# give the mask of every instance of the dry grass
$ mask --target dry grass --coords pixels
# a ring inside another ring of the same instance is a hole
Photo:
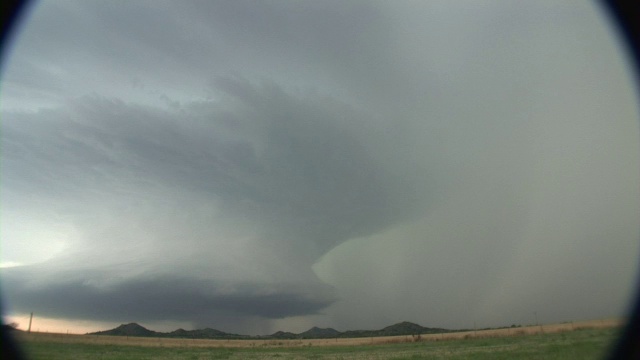
[[[213,348],[245,348],[250,347],[263,348],[319,346],[350,346],[374,344],[406,343],[420,341],[440,341],[464,339],[493,338],[498,337],[517,336],[544,333],[554,333],[570,331],[580,329],[607,328],[623,326],[624,321],[620,319],[607,319],[566,323],[498,329],[435,334],[423,334],[418,337],[408,336],[399,336],[364,338],[345,338],[331,339],[277,340],[272,339],[266,340],[223,340],[201,339],[153,338],[95,335],[81,335],[46,333],[18,333],[18,339],[23,341],[94,344],[127,345],[157,347],[190,347]]]

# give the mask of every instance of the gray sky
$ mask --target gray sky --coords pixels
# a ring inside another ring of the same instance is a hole
[[[45,1],[32,7],[3,62],[1,109],[1,274],[6,317],[34,312],[43,317],[72,323],[114,324],[135,321],[162,329],[211,327],[230,332],[265,334],[278,330],[302,331],[314,325],[339,329],[378,328],[405,320],[433,327],[462,328],[534,323],[566,321],[624,315],[636,279],[640,212],[640,150],[635,91],[624,53],[599,8],[588,2],[434,1],[134,1]]]

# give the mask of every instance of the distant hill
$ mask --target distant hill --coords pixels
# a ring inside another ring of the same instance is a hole
[[[450,330],[438,328],[427,328],[411,322],[401,322],[384,328],[379,330],[353,330],[341,332],[332,328],[322,328],[314,327],[304,332],[298,334],[279,331],[270,335],[262,336],[251,336],[226,333],[222,331],[209,328],[194,330],[188,330],[180,329],[167,333],[152,331],[136,323],[123,324],[114,329],[91,333],[90,335],[128,336],[149,337],[185,338],[200,339],[306,339],[329,338],[347,338],[388,336],[409,335],[450,332]]]
[[[277,331],[276,333],[266,336],[265,338],[284,339],[295,339],[297,336],[298,335],[290,332]]]
[[[129,336],[140,337],[162,337],[177,338],[212,339],[237,339],[246,338],[249,336],[226,333],[218,330],[207,328],[206,329],[190,330],[179,329],[168,333],[158,332],[150,330],[136,323],[130,323],[128,324],[123,324],[114,329],[90,333],[89,335]]]
[[[123,324],[114,329],[92,333],[92,335],[100,335],[123,336],[127,336],[150,337],[156,337],[162,334],[148,329],[136,323],[130,323],[128,324]]]
[[[338,336],[340,332],[332,328],[324,328],[312,327],[312,328],[302,333],[298,334],[298,337],[306,339],[317,338],[334,338]]]
[[[186,338],[201,339],[238,339],[247,338],[250,336],[244,335],[233,334],[227,333],[219,330],[208,328],[203,329],[191,330],[178,329],[172,332],[163,334],[164,337]]]
[[[388,326],[379,331],[384,335],[380,336],[410,335],[413,335],[435,333],[439,333],[446,332],[449,330],[438,328],[429,328],[421,326],[407,321]]]
[[[401,322],[384,328],[380,330],[356,330],[346,331],[340,334],[339,337],[344,338],[371,337],[389,336],[412,335],[435,333],[439,333],[450,332],[450,330],[438,328],[431,328],[423,327],[417,324],[409,322]]]

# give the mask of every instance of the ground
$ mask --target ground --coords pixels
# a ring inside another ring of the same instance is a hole
[[[109,359],[156,359],[169,360],[188,359],[192,360],[211,359],[542,359],[598,359],[604,357],[620,330],[620,321],[599,321],[453,333],[423,335],[419,338],[408,336],[350,339],[278,340],[207,340],[146,338],[30,333],[19,334],[19,340],[28,359]]]

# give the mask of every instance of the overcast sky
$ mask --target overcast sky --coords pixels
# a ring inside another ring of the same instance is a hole
[[[3,60],[1,91],[1,271],[5,317],[21,319],[30,312],[72,328],[87,323],[96,328],[134,321],[157,330],[210,327],[229,332],[262,335],[280,330],[301,332],[314,325],[342,330],[379,328],[405,320],[431,327],[464,328],[535,323],[593,319],[624,315],[636,282],[640,210],[640,157],[638,113],[629,65],[605,17],[593,3],[570,1],[81,1],[43,1],[30,9]]]

